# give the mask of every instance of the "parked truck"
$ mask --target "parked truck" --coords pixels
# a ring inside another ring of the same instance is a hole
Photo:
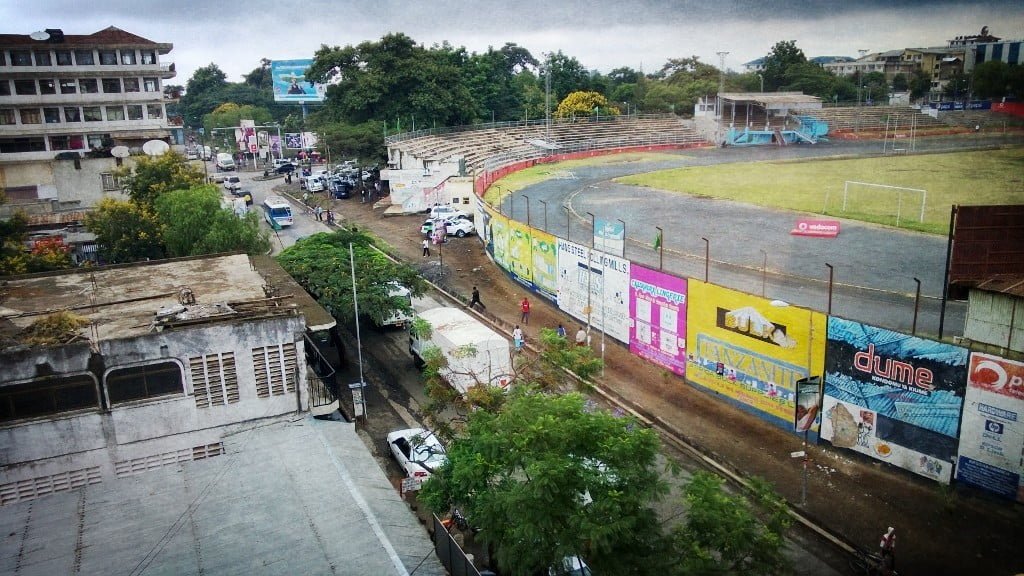
[[[414,317],[403,311],[394,311],[387,318],[378,317],[374,317],[373,320],[377,327],[384,328],[391,326],[397,326],[401,328],[408,326]],[[401,299],[405,303],[411,308],[412,302],[411,291],[406,287],[396,282],[390,282],[387,287],[389,297]]]
[[[440,307],[418,313],[418,317],[430,323],[430,335],[420,338],[415,328],[410,331],[409,349],[418,367],[424,364],[424,352],[432,347],[438,348],[447,361],[447,366],[441,370],[441,375],[454,389],[463,394],[471,387],[478,384],[486,384],[507,389],[511,380],[512,370],[511,348],[507,339],[460,308]]]

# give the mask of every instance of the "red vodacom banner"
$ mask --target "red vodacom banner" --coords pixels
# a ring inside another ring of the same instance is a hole
[[[827,237],[832,238],[837,237],[840,231],[840,225],[839,221],[833,220],[819,220],[799,219],[794,228],[790,232],[791,235],[796,235],[822,237]]]

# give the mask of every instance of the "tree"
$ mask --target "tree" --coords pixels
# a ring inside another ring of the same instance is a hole
[[[909,90],[909,82],[905,73],[898,73],[893,77],[891,86],[894,92],[903,92]]]
[[[457,505],[480,531],[476,537],[497,547],[495,558],[504,573],[518,575],[538,573],[569,555],[580,554],[599,574],[630,574],[661,573],[663,555],[657,552],[663,541],[651,504],[666,493],[655,463],[660,442],[653,431],[640,427],[630,418],[617,417],[607,412],[587,410],[584,398],[578,394],[547,394],[527,386],[516,386],[498,411],[476,410],[469,415],[465,433],[456,437],[448,448],[448,460],[424,485],[419,498],[435,510],[445,510]]]
[[[167,191],[188,189],[205,184],[205,177],[202,171],[186,161],[183,156],[174,152],[168,152],[162,155],[154,157],[137,157],[134,169],[128,166],[117,170],[115,174],[122,184],[126,186],[129,196],[135,201],[151,207],[158,196]]]
[[[8,275],[25,273],[28,269],[28,256],[24,249],[24,241],[27,236],[28,219],[23,211],[18,211],[9,218],[0,221],[0,275]],[[5,200],[0,190],[0,204]]]
[[[28,264],[28,272],[41,272],[65,269],[73,267],[74,263],[71,254],[71,247],[64,243],[60,237],[40,239],[36,241],[31,251],[31,257]]]
[[[916,99],[920,98],[929,93],[931,86],[931,77],[927,72],[919,68],[914,71],[914,72],[910,80],[909,85],[911,92],[911,98]]]
[[[396,312],[411,314],[412,310],[408,302],[389,294],[388,285],[394,281],[408,288],[414,297],[422,295],[427,285],[414,268],[393,262],[371,248],[372,238],[360,232],[340,230],[333,233],[319,233],[300,240],[277,256],[277,260],[287,272],[339,321],[346,322],[354,319],[354,311],[349,244],[352,244],[355,257],[356,281],[360,313],[372,317],[388,317]]]
[[[185,124],[189,126],[199,126],[203,116],[211,111],[222,102],[222,93],[227,85],[225,73],[215,64],[211,64],[205,67],[198,68],[186,84],[185,96],[181,99],[180,108],[184,117]]]
[[[570,93],[559,104],[554,114],[555,117],[565,118],[578,116],[585,117],[602,113],[607,116],[616,115],[620,113],[617,107],[609,105],[608,101],[602,94],[595,92],[585,92],[579,91]]]
[[[250,212],[243,218],[237,217],[232,210],[221,206],[221,195],[214,187],[206,185],[184,190],[173,190],[160,195],[154,203],[155,210],[161,223],[164,242],[169,257],[176,257],[235,251],[243,251],[250,254],[264,253],[270,248],[266,231],[260,228],[256,212]]]
[[[753,502],[742,495],[729,495],[723,488],[723,479],[713,474],[698,470],[684,488],[684,498],[687,505],[686,521],[672,531],[672,564],[678,574],[734,574],[773,575],[790,571],[789,560],[783,555],[785,544],[784,535],[791,523],[784,500],[777,496],[767,483],[757,477],[751,480]],[[758,514],[764,514],[764,521],[758,519]]]
[[[164,254],[162,245],[163,241],[160,225],[154,212],[145,204],[111,198],[102,198],[94,210],[86,214],[85,225],[92,233],[96,234],[100,257],[107,263],[123,263],[162,258]]]
[[[559,51],[555,53],[551,53],[541,65],[541,73],[538,77],[539,87],[543,93],[546,89],[545,73],[550,75],[551,102],[558,102],[573,91],[590,91],[590,75],[580,62],[574,58],[569,57]]]
[[[765,57],[763,74],[766,91],[776,91],[786,85],[786,75],[789,67],[806,63],[807,59],[802,50],[797,47],[795,40],[777,42]]]

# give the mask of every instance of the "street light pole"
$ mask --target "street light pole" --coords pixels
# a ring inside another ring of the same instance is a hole
[[[762,298],[766,297],[765,296],[766,290],[766,275],[767,255],[766,251],[760,250],[763,256],[762,275]]]
[[[663,229],[659,226],[654,227],[658,230],[658,235],[659,243],[658,241],[659,257],[659,270],[663,270],[663,254],[664,240]]]
[[[546,232],[548,227],[547,222],[547,205],[545,201],[540,199],[538,199],[538,203],[539,202],[543,205],[544,211],[544,226],[543,228]]]
[[[566,213],[566,240],[571,242],[570,230],[570,226],[571,222],[570,217],[570,212],[568,206],[564,205],[562,206]]]
[[[530,197],[524,194],[522,195],[526,202],[526,218],[528,227],[531,227],[530,212]]]
[[[585,213],[590,216],[592,228],[591,241],[591,249],[595,248],[596,226],[596,219],[593,213],[589,212]]]
[[[828,289],[827,314],[831,315],[832,311],[833,277],[834,279],[834,269],[832,265],[826,262],[825,265],[829,270]]]
[[[705,237],[701,237],[705,244],[705,276],[704,280],[706,284],[708,282],[709,264],[709,240]]]
[[[622,257],[625,258],[626,244],[627,237],[626,236],[626,223],[621,219],[615,219],[622,224],[623,228],[623,244]]]

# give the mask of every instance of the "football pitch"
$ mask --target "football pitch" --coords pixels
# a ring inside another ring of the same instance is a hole
[[[615,182],[698,196],[726,199],[751,204],[895,226],[899,215],[899,228],[945,235],[948,231],[951,205],[1024,204],[1024,148],[949,153],[934,153],[864,158],[845,158],[738,163],[672,169],[617,178]],[[848,182],[881,185],[868,186]]]

